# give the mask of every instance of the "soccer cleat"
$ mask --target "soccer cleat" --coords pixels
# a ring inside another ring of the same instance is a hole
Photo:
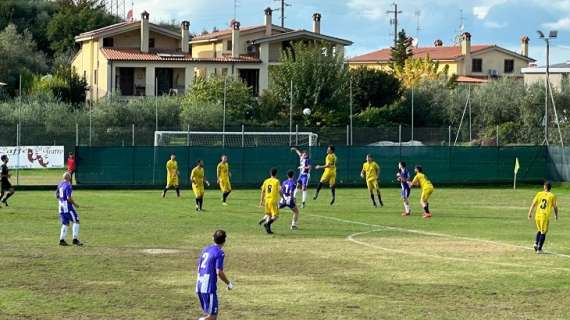
[[[303,210],[305,207],[305,202],[302,202],[301,207]]]
[[[273,234],[273,233],[269,224],[267,223],[266,223],[262,226],[264,226],[267,234]]]
[[[319,195],[318,193],[314,195],[313,200],[317,200],[317,199]]]
[[[61,239],[59,242],[59,245],[62,246],[68,246],[68,244],[65,240]]]
[[[534,248],[535,253],[538,253],[539,248],[538,250],[538,244],[534,244],[533,248]]]
[[[537,249],[536,253],[538,254],[542,254],[545,252],[541,249]]]
[[[223,206],[227,206],[229,205],[225,202],[223,202],[222,204]]]
[[[289,228],[292,230],[299,230],[298,226],[294,225],[293,225]]]
[[[2,202],[7,208],[8,206],[8,204],[6,200],[3,200]]]
[[[82,244],[78,239],[73,239],[72,244],[76,246],[83,246],[83,242]]]
[[[333,205],[335,202],[335,198],[332,198],[331,203],[330,201],[330,205]]]
[[[379,201],[380,207],[383,207],[384,205],[382,201]]]
[[[409,212],[403,212],[401,215],[404,217],[409,216],[412,214]]]
[[[432,214],[430,213],[424,213],[423,218],[431,218],[432,216]]]

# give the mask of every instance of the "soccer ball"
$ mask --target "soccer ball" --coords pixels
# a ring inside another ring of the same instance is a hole
[[[311,109],[307,108],[303,109],[303,114],[306,116],[310,116],[311,114]]]

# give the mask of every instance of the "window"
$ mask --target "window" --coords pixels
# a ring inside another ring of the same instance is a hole
[[[232,47],[233,45],[232,40],[228,40],[226,43],[226,51],[232,51]]]
[[[479,59],[472,59],[472,72],[482,72],[483,68],[482,65],[482,59],[478,58]]]
[[[150,38],[149,41],[149,48],[155,48],[155,40],[154,38]]]
[[[94,70],[94,84],[97,85],[97,70]]]
[[[114,45],[114,38],[110,37],[108,38],[104,38],[103,41],[103,47],[113,47]]]
[[[514,60],[510,59],[506,59],[505,61],[504,59],[504,73],[513,73],[514,71]]]

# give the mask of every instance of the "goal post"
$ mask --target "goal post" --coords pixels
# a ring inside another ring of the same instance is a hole
[[[207,146],[230,147],[245,147],[268,146],[291,146],[291,145],[312,147],[317,146],[318,140],[318,134],[311,132],[248,132],[244,131],[232,132],[200,131],[155,131],[154,140],[154,146]]]

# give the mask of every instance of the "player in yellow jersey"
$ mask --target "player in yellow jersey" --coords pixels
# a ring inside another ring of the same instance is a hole
[[[325,165],[317,165],[314,169],[324,169],[324,171],[320,181],[317,187],[315,195],[313,199],[314,201],[318,198],[320,190],[324,184],[328,183],[331,190],[332,198],[330,204],[333,205],[335,201],[336,195],[336,165],[337,159],[335,153],[335,148],[333,145],[329,145],[327,149],[327,155],[325,158]]]
[[[230,180],[231,175],[228,162],[228,157],[222,154],[220,163],[217,166],[217,182],[219,186],[222,193],[222,205],[227,205],[227,199],[232,190]]]
[[[420,199],[420,203],[424,211],[423,218],[431,218],[432,215],[429,209],[429,199],[434,189],[433,185],[431,182],[423,172],[423,167],[419,165],[415,167],[415,176],[409,186],[417,186],[421,188],[422,192]]]
[[[205,179],[204,164],[202,160],[198,160],[190,175],[190,179],[192,184],[192,189],[194,193],[195,197],[196,205],[196,211],[203,211],[203,200],[205,192],[205,185],[209,186],[209,182]]]
[[[528,212],[528,219],[531,219],[534,211],[535,220],[537,231],[534,247],[535,253],[542,253],[543,247],[549,227],[549,222],[553,210],[554,212],[556,220],[558,220],[558,210],[556,196],[551,191],[551,183],[547,181],[543,186],[543,191],[537,193],[534,198]]]
[[[167,174],[167,182],[162,194],[163,199],[166,195],[168,189],[174,188],[176,191],[177,197],[180,197],[179,180],[179,175],[178,164],[176,159],[176,155],[174,153],[170,155],[170,160],[168,160],[166,164]]]
[[[371,197],[372,202],[374,207],[377,207],[377,204],[375,200],[375,194],[376,192],[380,206],[383,206],[379,185],[378,178],[379,180],[380,169],[379,165],[374,161],[372,155],[368,154],[366,157],[366,162],[364,162],[363,167],[360,174],[363,179],[365,179],[367,187]]]
[[[279,180],[277,178],[277,168],[272,168],[270,172],[270,177],[264,181],[261,188],[260,201],[260,207],[264,208],[264,217],[259,221],[259,225],[263,225],[265,229],[268,234],[272,234],[271,225],[278,219],[279,213],[279,209],[278,204],[281,197],[280,184]]]

